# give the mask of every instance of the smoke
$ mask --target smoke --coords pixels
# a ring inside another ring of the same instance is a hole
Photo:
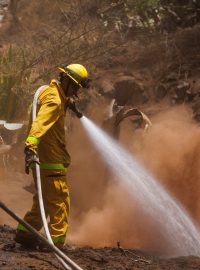
[[[76,215],[71,216],[71,228],[69,236],[69,241],[79,245],[104,246],[116,246],[118,241],[123,247],[144,249],[163,254],[167,254],[167,240],[162,233],[162,228],[158,228],[155,221],[150,219],[142,212],[140,207],[134,199],[127,194],[123,187],[116,183],[104,164],[98,161],[97,153],[93,151],[92,166],[89,170],[95,171],[95,177],[90,179],[82,173],[82,181],[84,181],[84,197],[87,208],[76,202]],[[128,147],[144,164],[161,182],[185,207],[195,219],[199,223],[199,202],[198,198],[199,188],[198,184],[200,159],[199,158],[199,128],[191,119],[190,111],[183,107],[178,107],[165,110],[151,118],[153,125],[147,132],[140,131],[132,132],[130,119],[122,123],[120,141]],[[88,151],[84,147],[85,160],[88,156]],[[78,193],[76,197],[78,201]]]

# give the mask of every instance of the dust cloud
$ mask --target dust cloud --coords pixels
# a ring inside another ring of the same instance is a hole
[[[14,171],[11,165],[8,169],[2,168],[1,167],[0,172],[0,200],[5,203],[8,207],[21,217],[23,217],[27,210],[31,207],[32,199],[32,194],[25,189],[24,188],[30,185],[31,181],[31,177],[26,176],[25,173],[19,172]],[[4,224],[9,225],[15,228],[17,224],[18,223],[9,216],[4,211],[0,209],[0,224]]]
[[[165,255],[170,247],[161,228],[157,226],[156,220],[150,220],[142,211],[136,200],[126,192],[124,187],[114,179],[105,163],[100,158],[98,153],[91,143],[78,119],[74,118],[69,126],[68,148],[72,158],[72,163],[68,172],[68,180],[71,192],[70,228],[67,240],[69,244],[82,245],[97,247],[108,246],[117,246],[117,241],[123,247],[146,250]],[[166,108],[150,117],[154,125],[146,132],[139,130],[135,131],[129,118],[121,124],[120,142],[142,161],[144,166],[154,174],[170,193],[180,201],[199,225],[200,221],[200,202],[199,195],[200,189],[199,185],[200,173],[200,136],[199,126],[193,122],[190,111],[185,107]],[[0,187],[0,198],[18,214],[22,217],[32,204],[32,195],[24,187],[32,184],[32,176],[27,177],[24,173],[17,173],[10,168],[9,171],[1,170]],[[96,106],[92,105],[92,112],[85,114],[100,126],[103,120],[102,109],[105,104]],[[0,224],[7,224],[15,227],[17,223],[1,211],[0,218]]]
[[[199,184],[200,174],[199,167],[200,169],[200,132],[199,125],[193,121],[190,112],[183,106],[172,108],[163,112],[152,118],[154,124],[147,134],[135,140],[132,145],[135,153],[142,159],[145,166],[151,170],[154,174],[164,185],[185,207],[196,220],[200,223],[199,208],[200,204],[199,195],[200,188]]]
[[[143,249],[161,254],[167,254],[167,251],[170,247],[161,228],[157,227],[156,220],[151,220],[142,212],[140,207],[134,199],[134,194],[130,197],[122,186],[113,178],[105,164],[99,158],[98,154],[95,149],[91,152],[92,144],[83,142],[82,155],[79,151],[79,158],[85,160],[87,166],[83,172],[77,163],[77,173],[78,177],[74,177],[77,189],[72,192],[76,195],[75,209],[72,209],[71,226],[68,241],[79,245],[104,246],[116,246],[118,241],[123,247]],[[200,137],[199,127],[193,122],[191,114],[187,108],[181,106],[172,108],[165,109],[151,118],[153,125],[147,132],[140,130],[134,131],[131,127],[131,123],[128,119],[122,124],[121,129],[120,141],[141,160],[145,167],[153,173],[171,194],[179,200],[198,223],[200,222],[199,211],[200,200],[198,198],[199,191],[200,143],[199,139]]]

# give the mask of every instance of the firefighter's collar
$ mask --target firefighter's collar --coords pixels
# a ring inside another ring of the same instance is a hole
[[[61,95],[64,99],[66,102],[67,98],[68,97],[66,97],[62,88],[59,81],[58,81],[54,79],[53,79],[50,84],[51,86],[51,84],[56,85],[56,86],[58,89]]]

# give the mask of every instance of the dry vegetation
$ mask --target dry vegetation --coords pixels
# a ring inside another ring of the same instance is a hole
[[[106,74],[119,70],[123,64],[122,72],[137,73],[145,67],[152,72],[148,74],[149,80],[155,80],[153,85],[143,83],[146,88],[160,89],[158,96],[162,96],[168,89],[159,88],[160,82],[165,81],[165,77],[172,71],[176,73],[178,80],[190,76],[193,68],[198,68],[199,58],[198,53],[199,47],[198,43],[199,33],[198,27],[184,31],[179,29],[198,24],[199,5],[198,1],[167,1],[148,0],[138,1],[102,1],[80,0],[72,1],[56,0],[32,1],[20,0],[11,0],[4,17],[4,21],[0,29],[1,33],[0,63],[1,75],[0,86],[1,98],[1,110],[0,115],[8,120],[19,119],[23,118],[24,112],[19,109],[22,103],[29,105],[33,91],[42,83],[47,82],[55,75],[57,66],[72,62],[80,62],[88,67],[94,82],[106,70]],[[8,109],[3,108],[6,101],[8,105]],[[178,29],[178,35],[172,32]]]

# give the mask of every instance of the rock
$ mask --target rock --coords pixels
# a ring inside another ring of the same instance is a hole
[[[8,0],[0,0],[0,7],[7,7],[8,6],[10,1]]]
[[[200,96],[198,96],[198,97],[194,103],[192,107],[193,111],[193,115],[194,119],[198,122],[200,122]]]
[[[163,98],[167,95],[168,90],[166,84],[162,83],[160,83],[155,89],[155,94],[156,100],[159,100]]]
[[[175,87],[173,89],[171,96],[174,103],[179,103],[185,101],[186,101],[186,97],[187,95],[186,91],[190,88],[190,84],[188,82],[182,81],[183,82],[179,82],[179,84]]]
[[[164,81],[167,82],[176,81],[178,77],[177,73],[173,72],[169,73],[165,78]]]
[[[114,97],[116,101],[116,102],[119,106],[130,105],[136,106],[144,103],[148,101],[148,98],[144,91],[144,89],[133,79],[123,79],[119,81],[117,81],[114,85]]]

